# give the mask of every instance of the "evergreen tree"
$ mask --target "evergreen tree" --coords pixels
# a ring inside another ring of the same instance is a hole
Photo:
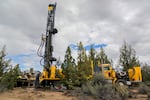
[[[0,91],[6,90],[7,89],[11,89],[16,85],[16,81],[20,71],[19,66],[20,65],[13,66],[10,64],[10,60],[8,60],[6,59],[5,46],[4,46],[2,50],[0,52]]]
[[[103,48],[101,48],[100,51],[96,56],[97,63],[104,64],[110,64],[111,62],[108,58],[108,57],[105,52]]]
[[[129,45],[128,45],[125,41],[123,45],[120,49],[120,56],[119,63],[122,67],[123,65],[123,70],[125,70],[126,72],[126,70],[135,66],[139,66],[140,64],[138,58],[136,57],[136,53],[134,49]]]
[[[94,49],[92,45],[91,46],[89,53],[89,56],[90,60],[95,61],[96,50]]]
[[[86,82],[88,78],[86,78],[90,76],[88,75],[91,75],[91,63],[87,56],[86,52],[82,43],[81,41],[78,46],[78,74],[79,80],[81,85]]]
[[[10,64],[10,60],[6,60],[6,56],[5,49],[7,47],[4,46],[0,52],[0,76],[1,78],[5,71],[6,73],[10,67],[9,64]]]
[[[147,64],[143,64],[142,67],[142,78],[143,82],[145,82],[150,81],[150,66]]]
[[[64,63],[62,65],[62,72],[64,76],[62,79],[63,83],[67,86],[68,89],[72,89],[74,86],[74,85],[78,84],[77,81],[77,71],[76,67],[75,60],[72,56],[71,54],[71,50],[69,46],[66,51],[65,58],[64,59]]]
[[[84,62],[88,59],[87,58],[86,52],[82,43],[83,42],[79,42],[78,49],[78,59],[77,57],[79,66],[80,64],[80,63]]]
[[[95,63],[96,50],[94,49],[92,45],[91,46],[89,53],[89,60],[93,61]]]
[[[96,54],[96,50],[93,48],[92,44],[89,52],[89,60],[88,65],[90,68],[88,69],[92,70],[90,72],[91,76],[93,74],[92,71],[93,71],[95,66],[97,65],[96,62],[96,56],[95,58]],[[90,67],[93,66],[93,68]],[[92,64],[92,65],[91,66],[91,64]]]
[[[7,89],[13,89],[16,84],[17,77],[18,77],[20,72],[19,65],[17,65],[13,67],[12,65],[8,72],[5,72],[2,76],[0,84],[1,86]]]

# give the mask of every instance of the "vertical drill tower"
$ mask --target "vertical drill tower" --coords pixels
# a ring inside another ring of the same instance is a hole
[[[54,36],[57,32],[57,30],[58,29],[54,28],[55,17],[56,3],[54,4],[49,4],[48,9],[47,25],[46,32],[46,37],[45,46],[44,61],[44,68],[49,72],[50,67],[53,61],[56,61],[56,58],[53,57],[53,51],[52,40],[53,34]]]

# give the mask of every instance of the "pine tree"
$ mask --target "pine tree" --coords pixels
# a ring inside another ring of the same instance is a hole
[[[87,57],[86,52],[82,43],[83,42],[79,42],[78,49],[78,59],[77,57],[78,61],[79,65],[81,65],[79,64],[87,60]]]
[[[126,71],[126,70],[135,66],[139,66],[140,64],[138,58],[136,57],[136,53],[134,49],[129,45],[128,45],[125,41],[123,45],[120,49],[120,54],[119,63],[122,67],[123,65],[123,70]]]
[[[64,63],[62,65],[62,72],[64,76],[62,79],[63,83],[67,86],[68,89],[73,89],[73,88],[77,83],[78,85],[77,80],[77,71],[76,67],[75,60],[72,56],[71,54],[71,50],[69,46],[66,51],[65,58],[64,59]]]
[[[89,53],[89,58],[93,61],[95,61],[96,50],[94,49],[92,45],[91,46]]]
[[[8,89],[14,89],[12,88],[16,85],[16,81],[18,76],[20,72],[19,65],[14,66],[13,67],[10,63],[11,60],[8,60],[4,57],[6,57],[5,49],[5,45],[2,50],[0,52],[0,78],[1,76],[0,81],[0,91],[2,91]]]
[[[95,66],[97,65],[96,62],[96,51],[93,47],[92,44],[89,52],[89,60],[88,64],[90,71],[91,69],[90,74],[92,75],[93,74],[92,71],[93,71]],[[90,67],[93,66],[93,68]],[[94,65],[91,65],[92,64]]]
[[[101,64],[110,64],[111,62],[108,58],[108,57],[105,52],[103,48],[101,48],[100,51],[96,56],[97,64],[99,62]]]
[[[87,81],[87,76],[88,78],[90,74],[91,76],[91,65],[90,61],[87,56],[86,52],[82,43],[81,41],[78,46],[78,64],[77,62],[78,66],[77,64],[78,68],[78,74],[79,80],[81,85]]]
[[[150,81],[150,76],[149,78],[150,74],[150,66],[149,65],[145,63],[145,64],[142,65],[142,78],[143,82],[145,82]]]
[[[1,85],[7,89],[13,89],[16,84],[17,77],[18,77],[20,72],[19,65],[17,65],[13,67],[12,65],[8,72],[4,73],[1,79]]]
[[[10,66],[9,67],[10,61],[11,60],[6,60],[6,56],[5,49],[7,47],[4,46],[0,52],[0,76],[1,78],[3,74],[8,71],[8,70]]]

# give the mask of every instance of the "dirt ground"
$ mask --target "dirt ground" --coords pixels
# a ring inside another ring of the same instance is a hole
[[[131,97],[128,98],[128,100],[150,100],[148,97],[148,94],[140,94],[137,87],[136,87],[129,89]]]
[[[38,90],[33,88],[15,88],[14,90],[10,90],[2,93],[0,93],[0,100],[78,100],[77,97],[69,96],[64,93],[66,92],[61,92],[46,90],[40,90],[42,89]],[[139,94],[137,89],[135,88],[131,88],[133,89],[130,89],[131,94],[132,92],[132,97],[128,98],[128,100],[149,100],[148,97],[148,95],[144,94]],[[91,100],[93,99],[88,99]]]
[[[56,92],[48,90],[44,91],[45,90],[36,90],[33,88],[24,88],[26,89],[20,88],[15,88],[14,90],[10,90],[6,92],[2,93],[0,93],[0,100],[76,100],[76,99],[75,97],[65,96],[63,92]]]

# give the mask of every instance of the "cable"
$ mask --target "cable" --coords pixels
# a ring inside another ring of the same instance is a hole
[[[42,51],[45,43],[44,44],[44,40],[41,39],[41,42],[39,47],[37,51],[37,55],[40,57],[45,57],[42,55]]]
[[[42,35],[40,46],[39,44],[39,46],[37,51],[37,55],[40,57],[42,57],[40,61],[40,65],[43,66],[45,65],[41,62],[44,60],[44,54],[42,54],[42,51],[45,43]]]
[[[45,65],[41,63],[43,62],[42,61],[45,59],[43,57],[40,61],[40,65],[43,66]]]

